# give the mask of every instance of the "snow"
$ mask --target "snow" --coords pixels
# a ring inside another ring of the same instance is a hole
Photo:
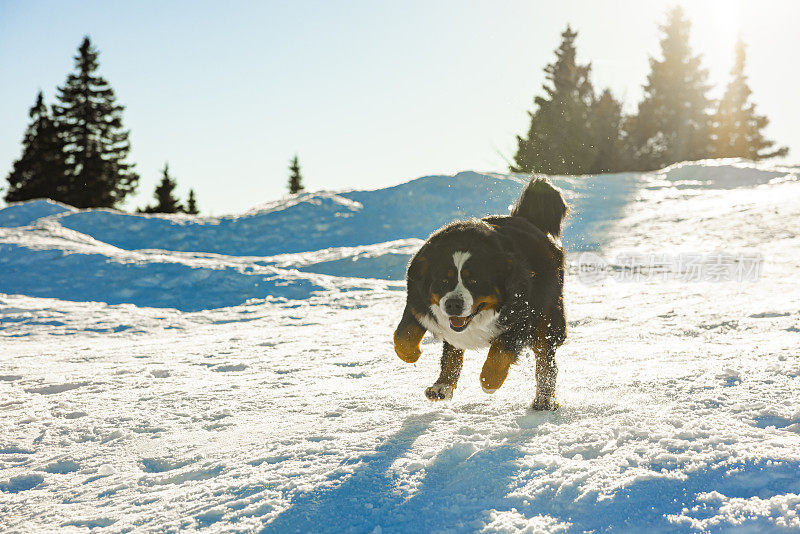
[[[26,226],[39,219],[51,215],[73,211],[76,209],[52,200],[40,200],[33,202],[15,203],[1,210],[0,211],[0,227],[11,227]]]
[[[471,173],[423,178],[384,190],[302,194],[231,217],[127,215],[109,210],[76,210],[47,200],[13,204],[0,213],[0,531],[172,531],[177,529],[247,532],[461,532],[706,531],[783,532],[800,530],[800,297],[800,184],[797,167],[717,161],[679,164],[655,173],[553,178],[574,206],[563,241],[570,252],[566,288],[569,340],[558,352],[560,409],[553,413],[528,412],[535,385],[531,356],[524,357],[494,396],[482,393],[478,379],[483,355],[467,351],[461,380],[452,401],[431,404],[422,394],[438,375],[440,346],[426,336],[418,364],[405,364],[394,355],[390,337],[404,305],[402,266],[431,230],[453,218],[505,212],[522,185],[522,176]],[[684,279],[676,269],[625,278],[630,258],[701,253],[707,269],[716,255],[758,254],[764,262],[756,280]],[[582,283],[580,252],[593,251],[609,267],[593,284]]]

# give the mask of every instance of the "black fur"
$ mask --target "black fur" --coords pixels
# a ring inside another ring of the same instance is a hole
[[[422,322],[436,319],[430,309],[432,296],[452,289],[454,282],[445,285],[442,272],[452,267],[452,254],[456,251],[468,251],[473,255],[467,262],[482,288],[475,290],[488,295],[491,287],[498,297],[498,322],[504,331],[493,341],[499,341],[507,351],[517,355],[526,347],[537,348],[537,359],[542,358],[543,369],[552,369],[552,388],[555,387],[555,349],[562,344],[566,336],[566,323],[563,303],[564,251],[553,238],[560,235],[562,222],[568,208],[560,192],[544,179],[534,179],[526,187],[509,216],[492,216],[453,223],[442,228],[431,235],[409,264],[407,275],[408,290],[406,310],[398,332],[411,321],[424,330]],[[553,408],[554,400],[543,407]],[[537,389],[536,408],[540,396]]]
[[[566,325],[563,302],[564,260],[563,249],[549,238],[528,220],[513,216],[507,217],[497,216],[483,219],[494,227],[503,240],[510,267],[505,280],[502,304],[500,308],[500,323],[507,329],[500,337],[508,350],[517,353],[537,340],[537,330],[544,320],[547,324],[547,335],[557,347],[561,345],[566,337]]]

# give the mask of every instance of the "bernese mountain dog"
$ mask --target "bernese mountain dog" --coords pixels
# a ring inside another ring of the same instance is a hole
[[[433,385],[424,390],[429,400],[451,399],[459,378],[465,349],[489,348],[480,376],[481,385],[485,392],[492,393],[501,387],[512,364],[525,348],[532,348],[536,357],[536,393],[531,408],[538,410],[555,410],[558,406],[555,397],[557,368],[554,351],[566,340],[566,325],[563,301],[564,253],[558,239],[564,217],[568,209],[561,193],[545,179],[535,177],[526,187],[509,216],[491,216],[452,223],[434,232],[412,258],[407,269],[407,301],[401,321],[394,334],[395,351],[404,362],[415,363],[421,354],[419,345],[426,331],[444,342],[440,375]]]

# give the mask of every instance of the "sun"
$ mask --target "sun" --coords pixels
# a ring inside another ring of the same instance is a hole
[[[692,21],[693,42],[698,45],[698,51],[702,52],[704,65],[710,68],[712,81],[724,83],[733,63],[735,42],[742,36],[743,0],[703,0],[684,4]]]
[[[727,36],[735,39],[739,32],[741,27],[742,5],[742,0],[710,0],[709,5],[713,30],[721,37]]]

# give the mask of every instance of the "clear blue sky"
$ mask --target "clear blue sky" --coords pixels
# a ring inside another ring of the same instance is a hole
[[[693,45],[703,56],[719,95],[732,63],[734,41],[740,32],[748,44],[748,72],[758,109],[772,119],[767,134],[791,148],[790,161],[800,161],[800,77],[795,56],[800,47],[800,1],[652,0],[532,2],[512,1],[377,1],[209,2],[14,1],[0,0],[0,175],[5,176],[20,153],[20,142],[36,92],[41,88],[50,102],[73,65],[73,56],[84,34],[89,34],[100,52],[100,73],[109,80],[125,110],[124,123],[131,131],[132,157],[142,178],[137,195],[125,204],[129,209],[149,202],[163,162],[168,161],[183,195],[194,186],[202,212],[220,214],[240,211],[284,194],[289,159],[298,152],[308,189],[378,188],[424,175],[464,170],[503,171],[515,148],[515,135],[527,129],[527,112],[543,81],[542,68],[550,61],[566,23],[578,31],[579,60],[592,62],[595,88],[610,87],[632,110],[639,98],[648,68],[647,57],[658,53],[658,26],[670,6],[682,3],[693,23]]]

